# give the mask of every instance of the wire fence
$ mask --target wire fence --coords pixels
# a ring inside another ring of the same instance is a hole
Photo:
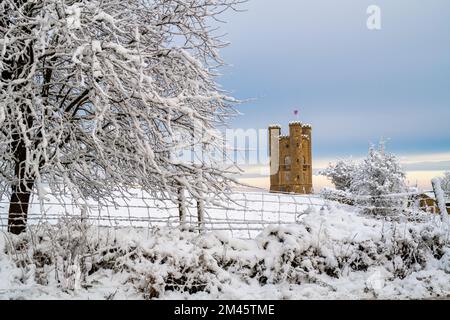
[[[66,217],[84,219],[97,226],[112,227],[145,227],[149,228],[161,226],[168,227],[184,227],[196,230],[200,229],[210,231],[229,231],[232,237],[251,238],[270,225],[275,225],[296,223],[302,214],[313,208],[320,209],[328,202],[319,196],[311,195],[304,195],[280,194],[264,192],[237,192],[230,195],[228,200],[216,204],[206,203],[200,209],[196,199],[186,197],[182,205],[184,212],[184,223],[180,219],[180,205],[168,199],[156,199],[141,191],[135,191],[133,197],[127,198],[116,198],[115,204],[103,205],[92,201],[85,207],[77,205],[70,197],[58,197],[48,196],[38,202],[36,196],[31,200],[27,219],[29,225],[37,225],[41,223],[57,223],[59,219]],[[8,220],[7,212],[10,202],[3,199],[0,203],[0,228],[6,231]],[[199,221],[199,210],[203,210],[203,221]]]
[[[85,206],[77,205],[69,196],[61,197],[47,196],[43,199],[32,198],[27,217],[28,225],[35,226],[44,223],[55,224],[63,218],[70,218],[84,220],[96,226],[117,228],[126,227],[148,228],[159,227],[168,227],[175,228],[182,227],[193,230],[218,231],[228,231],[232,237],[243,238],[253,238],[262,230],[270,225],[280,225],[297,223],[306,214],[312,210],[319,210],[332,203],[338,202],[326,199],[319,195],[302,195],[279,193],[259,192],[236,192],[230,195],[229,199],[216,204],[206,203],[200,203],[195,199],[184,197],[182,203],[177,203],[171,200],[152,197],[141,190],[135,190],[132,197],[117,197],[114,204],[104,205],[92,201]],[[404,199],[402,208],[395,208],[410,215],[428,213],[437,213],[437,206],[433,204],[433,200],[424,193],[409,193],[383,196],[381,197],[395,197]],[[0,200],[0,229],[7,230],[9,201]],[[369,207],[356,206],[361,210]],[[450,211],[450,202],[446,208]]]

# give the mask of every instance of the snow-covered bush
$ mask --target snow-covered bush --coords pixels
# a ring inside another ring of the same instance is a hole
[[[357,170],[358,166],[351,158],[347,160],[340,160],[333,164],[331,162],[327,168],[319,172],[319,174],[329,178],[332,182],[337,190],[343,191],[347,191],[350,189],[354,172]]]
[[[381,141],[377,150],[374,146],[370,146],[368,157],[362,161],[353,175],[349,191],[355,195],[357,204],[364,207],[365,211],[370,213],[384,215],[392,214],[402,209],[405,199],[401,194],[407,192],[406,180],[406,176],[396,156],[385,151],[385,145]]]
[[[341,203],[350,205],[354,205],[355,201],[354,202],[354,197],[351,193],[341,190],[330,188],[323,188],[320,192],[320,196],[327,200],[336,201]]]
[[[351,160],[345,161],[341,160],[334,164],[330,164],[328,168],[321,172],[321,174],[328,177],[335,184],[336,192],[329,189],[322,190],[322,194],[325,198],[342,202],[348,204],[356,204],[364,208],[365,212],[376,214],[385,215],[390,214],[402,209],[406,196],[400,195],[408,190],[405,180],[406,176],[401,167],[399,161],[396,156],[385,151],[385,147],[384,142],[380,142],[379,147],[371,146],[367,157],[359,163],[355,163]]]
[[[36,232],[31,232],[12,237],[10,243],[5,247],[8,254],[15,257],[15,263],[23,268],[23,282],[34,273],[34,282],[40,285],[54,285],[59,287],[63,291],[67,291],[80,289],[86,282],[86,278],[91,267],[91,257],[98,249],[99,242],[97,242],[93,229],[89,228],[87,224],[76,219],[68,218],[62,218],[56,225],[42,224]]]
[[[225,232],[199,233],[166,228],[149,230],[99,228],[65,222],[57,226],[43,226],[34,232],[11,237],[0,244],[0,282],[4,288],[25,286],[31,296],[39,298],[46,294],[52,297],[116,298],[198,298],[202,299],[271,298],[311,298],[311,291],[318,298],[423,298],[444,296],[450,292],[450,250],[448,234],[430,215],[424,215],[423,221],[386,221],[333,207],[326,207],[321,211],[314,210],[303,216],[298,224],[268,227],[254,240],[233,239]],[[11,289],[5,297],[16,297],[16,293]],[[58,233],[54,228],[62,229]]]

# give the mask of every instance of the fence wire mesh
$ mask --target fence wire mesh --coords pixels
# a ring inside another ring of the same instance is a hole
[[[205,203],[199,206],[195,198],[183,197],[183,203],[177,203],[171,200],[153,197],[140,190],[136,190],[131,197],[117,197],[114,204],[100,204],[94,201],[88,202],[86,206],[77,205],[69,196],[57,197],[49,195],[43,198],[33,197],[30,202],[27,219],[27,225],[32,226],[38,226],[43,223],[55,224],[61,219],[68,218],[84,220],[95,226],[116,228],[127,227],[145,228],[164,227],[177,228],[181,226],[193,230],[218,231],[228,231],[232,237],[243,238],[253,238],[267,226],[297,223],[303,215],[313,210],[320,210],[325,206],[336,202],[325,199],[318,195],[303,195],[262,192],[236,192],[230,195],[229,199],[217,204]],[[429,198],[424,198],[422,192],[397,195],[390,195],[386,197],[401,197],[405,200],[398,210],[409,215],[427,212],[436,214],[436,207],[429,202]],[[0,199],[0,230],[7,231],[9,200]],[[367,209],[368,207],[357,206],[358,209]],[[204,217],[203,221],[199,221],[199,215]],[[181,209],[184,217],[180,219]],[[198,210],[204,210],[201,215]]]

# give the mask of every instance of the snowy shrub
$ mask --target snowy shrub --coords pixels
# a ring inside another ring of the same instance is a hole
[[[194,294],[200,292],[204,292],[211,293],[211,288],[214,284],[213,280],[216,276],[216,272],[211,265],[217,264],[215,260],[206,258],[205,253],[190,261],[186,261],[175,259],[165,258],[168,260],[160,259],[154,260],[165,267],[164,273],[160,271],[157,266],[150,268],[143,274],[139,274],[130,279],[136,282],[138,290],[143,293],[144,298],[149,299],[162,297],[168,291],[174,291],[182,293]]]
[[[395,222],[384,224],[378,220],[362,219],[357,217],[349,218],[350,213],[343,213],[332,208],[332,212],[323,211],[314,213],[304,218],[299,226],[285,226],[269,227],[258,236],[257,241],[259,250],[258,257],[251,260],[239,261],[234,258],[222,261],[222,266],[234,272],[238,270],[245,279],[255,279],[259,285],[271,285],[283,283],[300,284],[315,284],[333,289],[331,285],[324,282],[323,277],[340,278],[347,276],[353,272],[366,272],[375,267],[383,267],[391,279],[403,279],[415,272],[426,269],[428,261],[435,259],[441,260],[449,249],[448,236],[439,228],[431,224],[415,225],[411,223],[404,225]],[[349,236],[354,232],[355,236]]]
[[[321,197],[328,200],[332,201],[336,201],[345,204],[351,205],[355,204],[354,197],[351,193],[340,190],[328,188],[323,188],[320,192]]]
[[[441,296],[450,291],[450,255],[449,234],[430,215],[426,221],[389,221],[333,207],[303,215],[298,224],[267,227],[255,240],[244,240],[232,238],[225,232],[198,233],[165,228],[148,230],[96,228],[74,222],[53,226],[41,226],[33,232],[8,237],[3,246],[7,255],[0,254],[0,281],[5,287],[22,285],[28,288],[38,284],[38,290],[32,291],[40,297],[45,292],[54,296],[99,297],[103,299],[124,298],[158,299],[173,298],[262,298],[250,293],[265,292],[267,298],[289,298],[286,288],[309,295],[312,289],[315,293],[314,297],[333,297],[337,298],[412,297],[420,298]]]
[[[406,233],[397,229],[397,225],[393,224],[387,234],[376,240],[372,239],[359,242],[352,239],[339,241],[327,240],[328,234],[324,234],[323,240],[313,241],[317,236],[320,240],[320,232],[327,233],[326,229],[321,230],[321,226],[316,225],[316,229],[302,226],[292,229],[288,227],[276,227],[267,229],[260,235],[261,247],[266,250],[265,259],[254,267],[255,274],[261,284],[272,283],[279,283],[285,281],[290,283],[313,282],[317,281],[317,276],[324,274],[330,277],[339,278],[348,272],[361,271],[365,272],[371,267],[383,265],[391,273],[392,277],[402,279],[413,272],[424,269],[427,261],[431,256],[439,260],[443,257],[445,248],[448,247],[448,240],[445,234],[437,228],[426,226],[422,229],[410,228]]]
[[[348,204],[355,204],[363,208],[365,212],[380,215],[389,215],[401,211],[406,199],[402,194],[408,191],[405,180],[406,176],[401,167],[398,159],[392,154],[386,152],[384,142],[380,142],[378,149],[373,146],[370,147],[368,155],[364,160],[356,164],[351,161],[340,161],[334,165],[331,164],[327,169],[321,172],[321,174],[330,178],[337,188],[336,192],[329,189],[322,190],[322,195],[327,199],[333,200]]]
[[[16,264],[23,268],[24,274],[28,274],[30,270],[34,270],[34,280],[37,284],[46,285],[53,281],[64,291],[79,289],[84,285],[86,276],[91,267],[90,259],[93,253],[96,249],[95,236],[87,233],[92,233],[86,224],[76,219],[64,218],[55,226],[45,224],[41,225],[38,230],[11,238],[12,240],[9,246],[6,247],[6,252],[15,257]]]
[[[350,188],[350,192],[355,195],[357,204],[364,207],[365,211],[372,214],[387,215],[395,213],[401,210],[405,200],[404,196],[397,196],[394,194],[401,194],[407,191],[407,188],[405,180],[406,176],[401,167],[398,159],[393,154],[387,153],[383,142],[381,142],[377,150],[373,145],[369,150],[368,157],[363,161],[355,172],[353,176]]]
[[[319,174],[329,178],[332,182],[337,190],[343,191],[347,191],[350,189],[354,172],[358,169],[358,166],[353,160],[350,159],[346,160],[340,160],[336,163],[331,165],[331,162],[327,168],[319,172]]]

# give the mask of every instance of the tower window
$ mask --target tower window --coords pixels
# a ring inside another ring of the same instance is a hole
[[[290,156],[286,156],[284,159],[284,164],[285,170],[291,170],[291,158]]]
[[[290,156],[286,156],[284,160],[285,163],[283,163],[287,166],[291,165],[291,158]]]
[[[285,174],[285,182],[288,183],[290,182],[290,174],[291,173],[287,172]]]

